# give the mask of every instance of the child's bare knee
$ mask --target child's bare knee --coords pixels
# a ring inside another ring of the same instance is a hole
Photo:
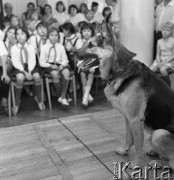
[[[153,72],[157,71],[157,67],[153,65],[151,65],[150,68]]]
[[[41,82],[41,78],[39,74],[40,73],[35,73],[34,75],[33,73],[33,78],[35,82]]]
[[[168,71],[168,67],[166,66],[164,66],[160,68],[160,73],[165,76],[168,74],[167,69]]]
[[[22,85],[25,79],[25,78],[24,74],[20,73],[22,74],[17,74],[16,79],[17,79],[17,83],[18,85]]]
[[[63,75],[65,79],[69,79],[70,77],[70,71],[68,69],[64,69],[62,72]]]
[[[54,80],[58,80],[59,78],[59,73],[57,71],[53,71],[52,70],[51,75],[53,79]]]

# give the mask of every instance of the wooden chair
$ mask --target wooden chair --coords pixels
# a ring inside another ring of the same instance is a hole
[[[15,100],[15,87],[17,82],[16,81],[16,77],[12,78],[11,77],[10,87],[11,91],[12,101],[13,107],[14,107],[16,103]],[[32,80],[30,81],[26,80],[25,82],[24,80],[23,86],[34,85],[34,81]],[[42,100],[44,96],[43,87],[43,79],[41,79],[41,83],[42,93]],[[14,115],[16,115],[15,113]]]
[[[53,82],[51,75],[47,74],[45,74],[44,77],[45,77],[46,89],[48,101],[50,110],[52,110],[51,96],[50,89],[50,83],[54,83]],[[70,79],[73,83],[73,89],[74,103],[75,108],[77,104],[77,97],[76,86],[76,82],[75,75],[73,71],[71,71],[70,78]]]
[[[12,115],[11,102],[11,90],[9,89],[8,102],[8,115],[10,119]]]

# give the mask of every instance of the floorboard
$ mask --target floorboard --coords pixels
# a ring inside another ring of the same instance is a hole
[[[63,117],[57,118],[47,121],[41,121],[24,125],[14,126],[0,129],[0,179],[7,180],[39,180],[37,179],[47,180],[112,180],[114,175],[114,162],[127,162],[133,160],[135,157],[135,150],[132,148],[128,156],[121,156],[115,153],[115,149],[123,145],[125,138],[125,127],[124,118],[115,110],[111,109],[106,111],[94,112],[90,112],[69,117]]]

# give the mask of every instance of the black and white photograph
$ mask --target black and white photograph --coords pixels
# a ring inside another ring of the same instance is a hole
[[[0,0],[0,180],[144,180],[167,180],[174,179],[174,0]]]

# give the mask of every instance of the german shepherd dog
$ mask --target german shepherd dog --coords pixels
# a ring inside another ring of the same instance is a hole
[[[104,91],[107,98],[111,103],[113,107],[119,109],[125,117],[126,123],[126,142],[124,147],[116,149],[116,153],[122,155],[126,155],[132,146],[134,145],[136,152],[135,160],[131,162],[131,167],[138,166],[144,166],[148,164],[146,160],[144,150],[143,152],[144,138],[144,128],[147,128],[150,135],[151,148],[148,155],[153,155],[156,153],[166,161],[161,160],[157,161],[158,164],[163,162],[167,163],[174,171],[174,94],[164,81],[162,80],[145,65],[137,60],[133,60],[133,56],[137,55],[130,51],[120,44],[116,38],[109,24],[103,22],[101,26],[101,32],[91,39],[87,46],[78,49],[75,53],[76,57],[80,59],[85,59],[79,68],[79,70],[85,71],[92,67],[99,65],[99,69],[102,79],[106,81],[107,85]]]

